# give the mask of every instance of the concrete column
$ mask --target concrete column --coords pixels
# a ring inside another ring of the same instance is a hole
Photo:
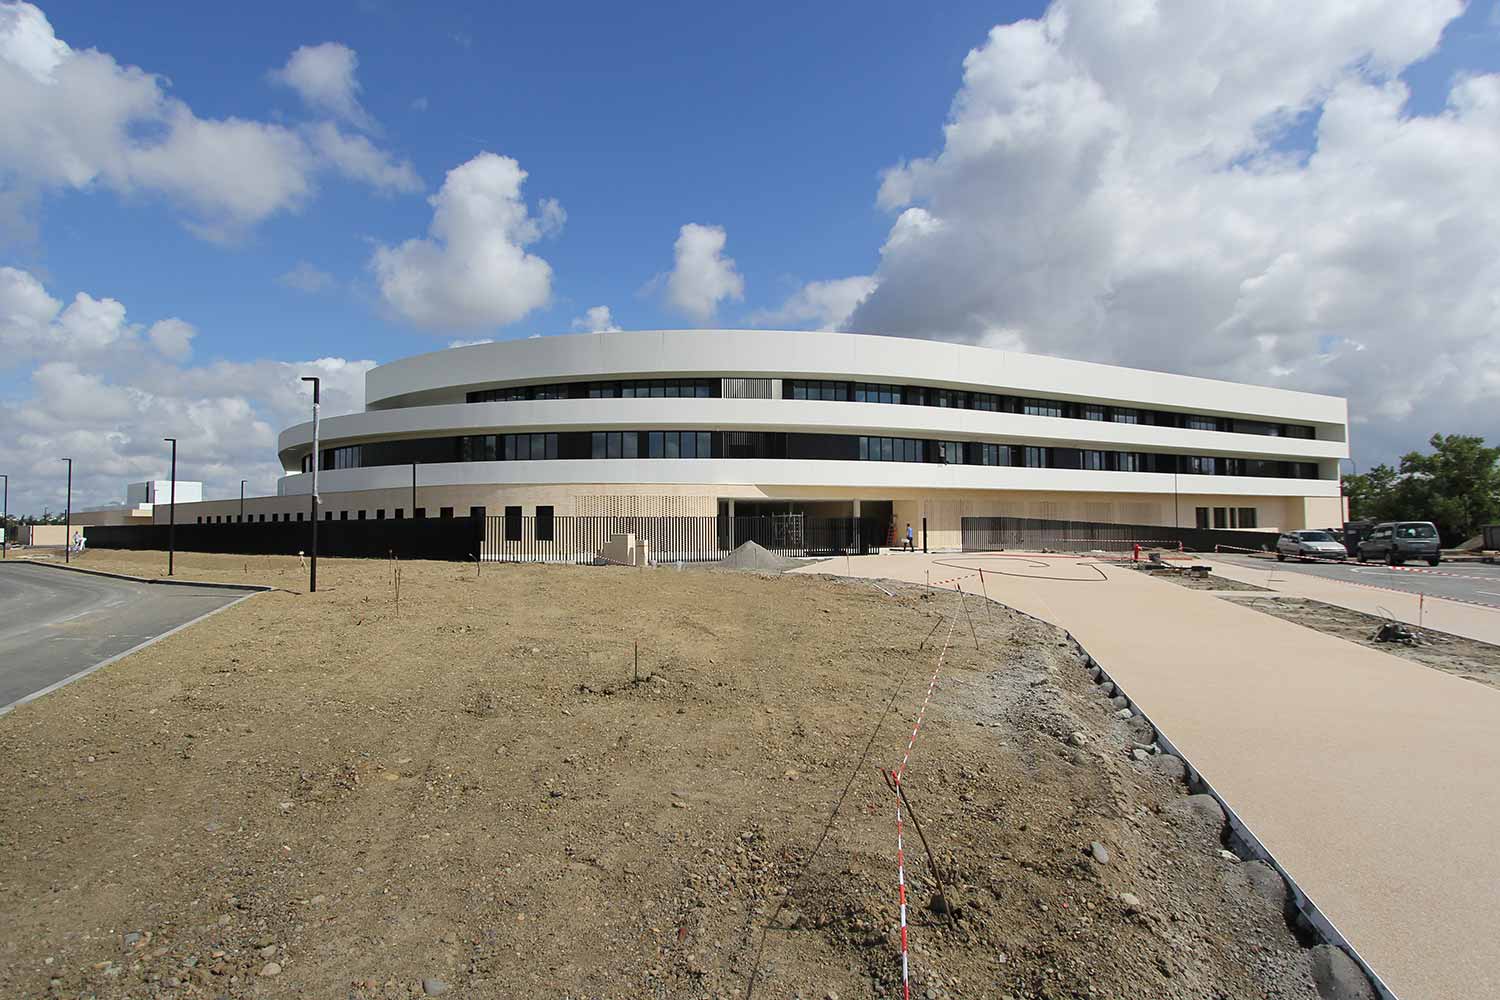
[[[852,515],[855,519],[861,517],[861,501],[855,498],[852,502]]]
[[[732,551],[736,547],[735,536],[735,524],[734,520],[735,514],[735,499],[729,498],[727,507],[729,520],[729,546]]]

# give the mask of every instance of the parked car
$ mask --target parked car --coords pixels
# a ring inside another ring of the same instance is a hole
[[[1430,566],[1438,566],[1441,560],[1440,539],[1436,527],[1430,522],[1404,521],[1378,523],[1358,546],[1357,557],[1361,563],[1372,559],[1383,560],[1391,565],[1399,565],[1409,559],[1426,560]]]
[[[1342,544],[1328,531],[1312,529],[1285,532],[1279,536],[1276,548],[1278,561],[1285,561],[1288,557],[1300,559],[1342,560],[1347,558],[1348,553]]]

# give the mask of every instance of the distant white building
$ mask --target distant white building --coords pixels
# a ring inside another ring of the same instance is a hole
[[[92,525],[149,524],[154,522],[156,505],[167,507],[173,495],[172,480],[152,480],[127,485],[127,498],[125,503],[72,511],[72,524],[85,526]],[[175,486],[175,500],[177,504],[200,503],[203,499],[203,484],[199,481],[177,480]]]
[[[172,484],[170,480],[154,480],[129,484],[127,488],[127,505],[166,503],[172,498]],[[203,497],[202,482],[178,480],[175,485],[175,502],[180,503],[202,502]]]

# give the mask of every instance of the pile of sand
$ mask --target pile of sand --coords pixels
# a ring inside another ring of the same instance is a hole
[[[797,560],[777,555],[752,541],[746,541],[716,565],[720,569],[778,574],[801,565]]]

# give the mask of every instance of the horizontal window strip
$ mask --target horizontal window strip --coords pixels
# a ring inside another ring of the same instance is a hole
[[[319,468],[325,470],[471,461],[545,461],[561,459],[778,459],[891,462],[1123,472],[1144,472],[1261,478],[1318,479],[1317,462],[1217,457],[1164,453],[1014,445],[1000,442],[931,440],[899,437],[745,431],[653,430],[649,431],[579,431],[475,435],[397,440],[323,449]]]
[[[836,380],[783,379],[781,395],[784,399],[897,404],[1011,413],[1034,416],[1156,426],[1297,439],[1316,439],[1314,426],[1225,417],[917,385]],[[562,399],[631,398],[719,398],[724,395],[724,378],[662,378],[656,379],[601,380],[512,386],[467,392],[466,402],[524,401]],[[731,382],[743,382],[747,379],[729,378]]]

